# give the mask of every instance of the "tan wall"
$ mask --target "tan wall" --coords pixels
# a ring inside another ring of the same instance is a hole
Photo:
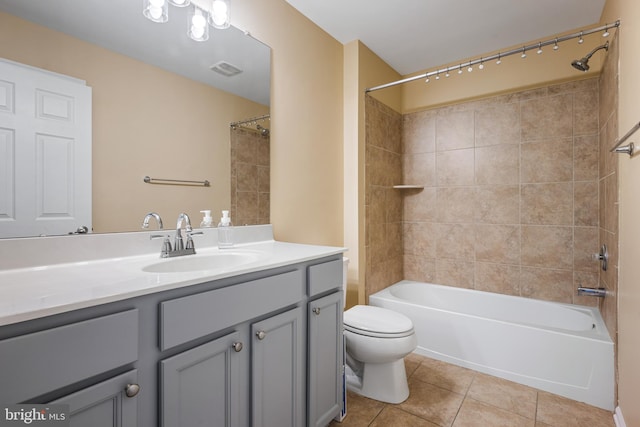
[[[400,75],[391,68],[360,41],[354,41],[344,46],[345,69],[344,76],[344,113],[345,117],[344,128],[344,227],[345,245],[350,249],[347,255],[350,259],[348,278],[349,285],[347,306],[365,302],[365,280],[368,253],[365,248],[367,244],[367,234],[365,200],[366,187],[365,108],[365,88],[399,79]],[[375,93],[396,111],[401,111],[401,90],[397,88]]]
[[[640,180],[640,159],[619,155],[618,160],[619,165],[620,231],[618,295],[618,400],[627,426],[640,426],[640,407],[637,402],[640,389],[640,318],[640,264],[637,260],[640,249],[640,199],[638,195],[637,184]],[[603,21],[609,21],[619,18],[623,22],[620,30],[619,95],[617,136],[622,136],[635,124],[640,120],[638,105],[640,101],[640,57],[637,50],[640,45],[640,3],[636,0],[607,0]],[[638,141],[638,133],[632,140]]]
[[[144,215],[151,210],[159,212],[169,227],[180,211],[187,212],[198,225],[201,209],[212,209],[214,214],[230,206],[230,170],[229,123],[269,112],[267,107],[173,74],[43,27],[0,13],[0,57],[86,80],[93,92],[93,223],[95,232],[137,230]],[[153,185],[143,183],[142,178],[146,176],[175,179],[208,180],[213,184],[209,188]]]
[[[272,48],[271,149],[271,218],[277,240],[318,244],[343,245],[343,52],[342,45],[313,24],[283,0],[237,0],[232,3],[232,24],[252,34]]]

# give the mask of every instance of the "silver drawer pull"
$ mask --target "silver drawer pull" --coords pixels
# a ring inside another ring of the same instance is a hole
[[[321,310],[319,307],[316,307],[312,309],[313,313],[317,315],[319,315]]]
[[[235,352],[239,352],[243,349],[243,345],[242,342],[235,342],[232,344],[232,348],[233,348]]]
[[[256,335],[259,340],[263,340],[266,336],[266,332],[264,331],[258,331],[256,334]]]
[[[126,396],[130,398],[136,396],[139,392],[141,387],[137,384],[128,384],[125,388],[125,392]]]

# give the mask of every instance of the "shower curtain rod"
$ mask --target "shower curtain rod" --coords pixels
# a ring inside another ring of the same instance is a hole
[[[370,88],[365,89],[365,93],[371,92],[402,84],[443,74],[456,70],[472,66],[496,59],[501,59],[508,56],[516,54],[522,54],[529,50],[536,49],[568,40],[585,36],[586,35],[619,27],[621,23],[619,19],[613,23],[586,30],[581,31],[567,35],[553,38],[548,40],[524,46],[520,48],[514,49],[504,52],[500,52],[490,56],[484,57],[433,71]]]
[[[269,119],[270,119],[270,114],[266,114],[264,115],[240,121],[230,123],[230,128],[234,129],[238,126],[239,126],[250,123],[254,123],[258,121],[263,121]]]

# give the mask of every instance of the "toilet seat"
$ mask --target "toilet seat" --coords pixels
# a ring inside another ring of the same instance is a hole
[[[361,335],[382,338],[397,338],[409,336],[414,333],[413,324],[411,320],[405,315],[386,309],[378,307],[361,305],[357,305],[346,311],[343,318],[344,326],[347,331]]]

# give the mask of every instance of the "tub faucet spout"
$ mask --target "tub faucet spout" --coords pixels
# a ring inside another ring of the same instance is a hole
[[[581,286],[577,288],[578,295],[589,296],[601,297],[601,298],[606,296],[606,289],[604,288],[597,288],[583,287]]]

